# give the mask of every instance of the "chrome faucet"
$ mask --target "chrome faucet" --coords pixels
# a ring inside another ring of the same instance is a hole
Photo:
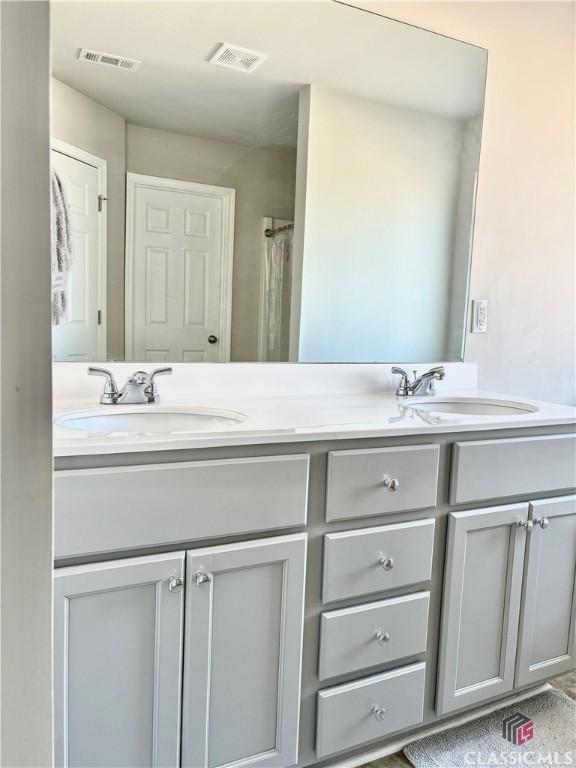
[[[103,391],[100,398],[100,403],[104,405],[129,404],[151,404],[159,401],[159,395],[155,386],[156,376],[172,374],[172,367],[159,368],[150,373],[143,371],[137,371],[129,377],[122,389],[118,390],[113,374],[108,370],[97,367],[88,367],[88,375],[102,376],[106,379]]]
[[[396,394],[400,397],[407,397],[419,395],[433,395],[435,391],[434,385],[434,381],[444,379],[446,374],[443,366],[435,367],[417,377],[417,371],[413,372],[414,376],[412,382],[407,371],[402,368],[394,366],[391,370],[392,373],[401,375],[401,377]]]

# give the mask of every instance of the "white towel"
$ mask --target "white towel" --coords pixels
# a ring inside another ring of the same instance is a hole
[[[72,265],[72,247],[69,210],[62,181],[53,169],[51,175],[51,200],[52,204],[51,221],[52,236],[51,241],[52,296],[52,325],[59,325],[65,316],[66,308],[66,279]]]

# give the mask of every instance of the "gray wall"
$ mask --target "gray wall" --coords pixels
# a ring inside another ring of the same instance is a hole
[[[114,359],[123,359],[124,353],[124,250],[125,228],[125,123],[124,118],[52,77],[51,82],[51,126],[52,136],[100,157],[107,161],[107,224],[108,228],[107,249],[107,357]]]
[[[310,89],[309,126],[299,125],[308,135],[300,340],[300,361],[323,361],[442,360],[447,358],[447,334],[450,309],[454,235],[460,178],[460,146],[464,122],[391,106],[313,85]]]
[[[49,134],[49,4],[45,2],[3,2],[0,7],[0,62],[2,105],[0,124],[1,173],[0,206],[0,547],[0,671],[1,677],[0,722],[0,764],[4,766],[48,766],[52,764],[51,674],[51,580],[52,558],[50,291]]]

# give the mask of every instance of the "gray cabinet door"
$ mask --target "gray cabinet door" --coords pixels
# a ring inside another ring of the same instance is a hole
[[[442,714],[503,694],[513,688],[526,533],[525,528],[518,525],[528,519],[528,503],[450,514],[449,523],[440,648],[437,711]]]
[[[532,684],[570,670],[576,666],[576,640],[575,636],[576,606],[576,495],[551,500],[534,502],[531,506],[534,525],[528,537],[516,678],[516,685]]]
[[[140,766],[179,766],[179,757],[183,616],[183,591],[173,579],[183,579],[184,553],[161,555],[56,570],[54,587],[55,703],[55,761],[57,766],[135,767]]]
[[[306,544],[306,533],[196,550],[187,553],[187,577],[183,724],[182,729],[182,765],[191,768],[248,766],[285,767],[297,763]]]

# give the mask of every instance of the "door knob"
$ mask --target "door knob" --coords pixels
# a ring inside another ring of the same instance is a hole
[[[211,344],[216,344],[218,341],[218,337],[212,334],[208,336],[208,342]]]
[[[196,586],[199,587],[210,582],[211,578],[210,574],[202,571],[196,573],[194,577],[195,579]]]
[[[546,529],[549,526],[550,522],[548,518],[544,517],[542,518],[534,518],[534,523],[535,525],[539,525],[542,529]]]
[[[168,589],[172,592],[176,592],[183,588],[184,584],[182,578],[175,576],[170,576],[168,583]]]
[[[400,481],[396,478],[392,478],[385,476],[383,480],[383,486],[389,490],[389,491],[394,492],[398,490],[400,486]]]
[[[380,646],[384,646],[390,641],[391,637],[389,633],[387,632],[377,631],[375,635],[375,637]]]

